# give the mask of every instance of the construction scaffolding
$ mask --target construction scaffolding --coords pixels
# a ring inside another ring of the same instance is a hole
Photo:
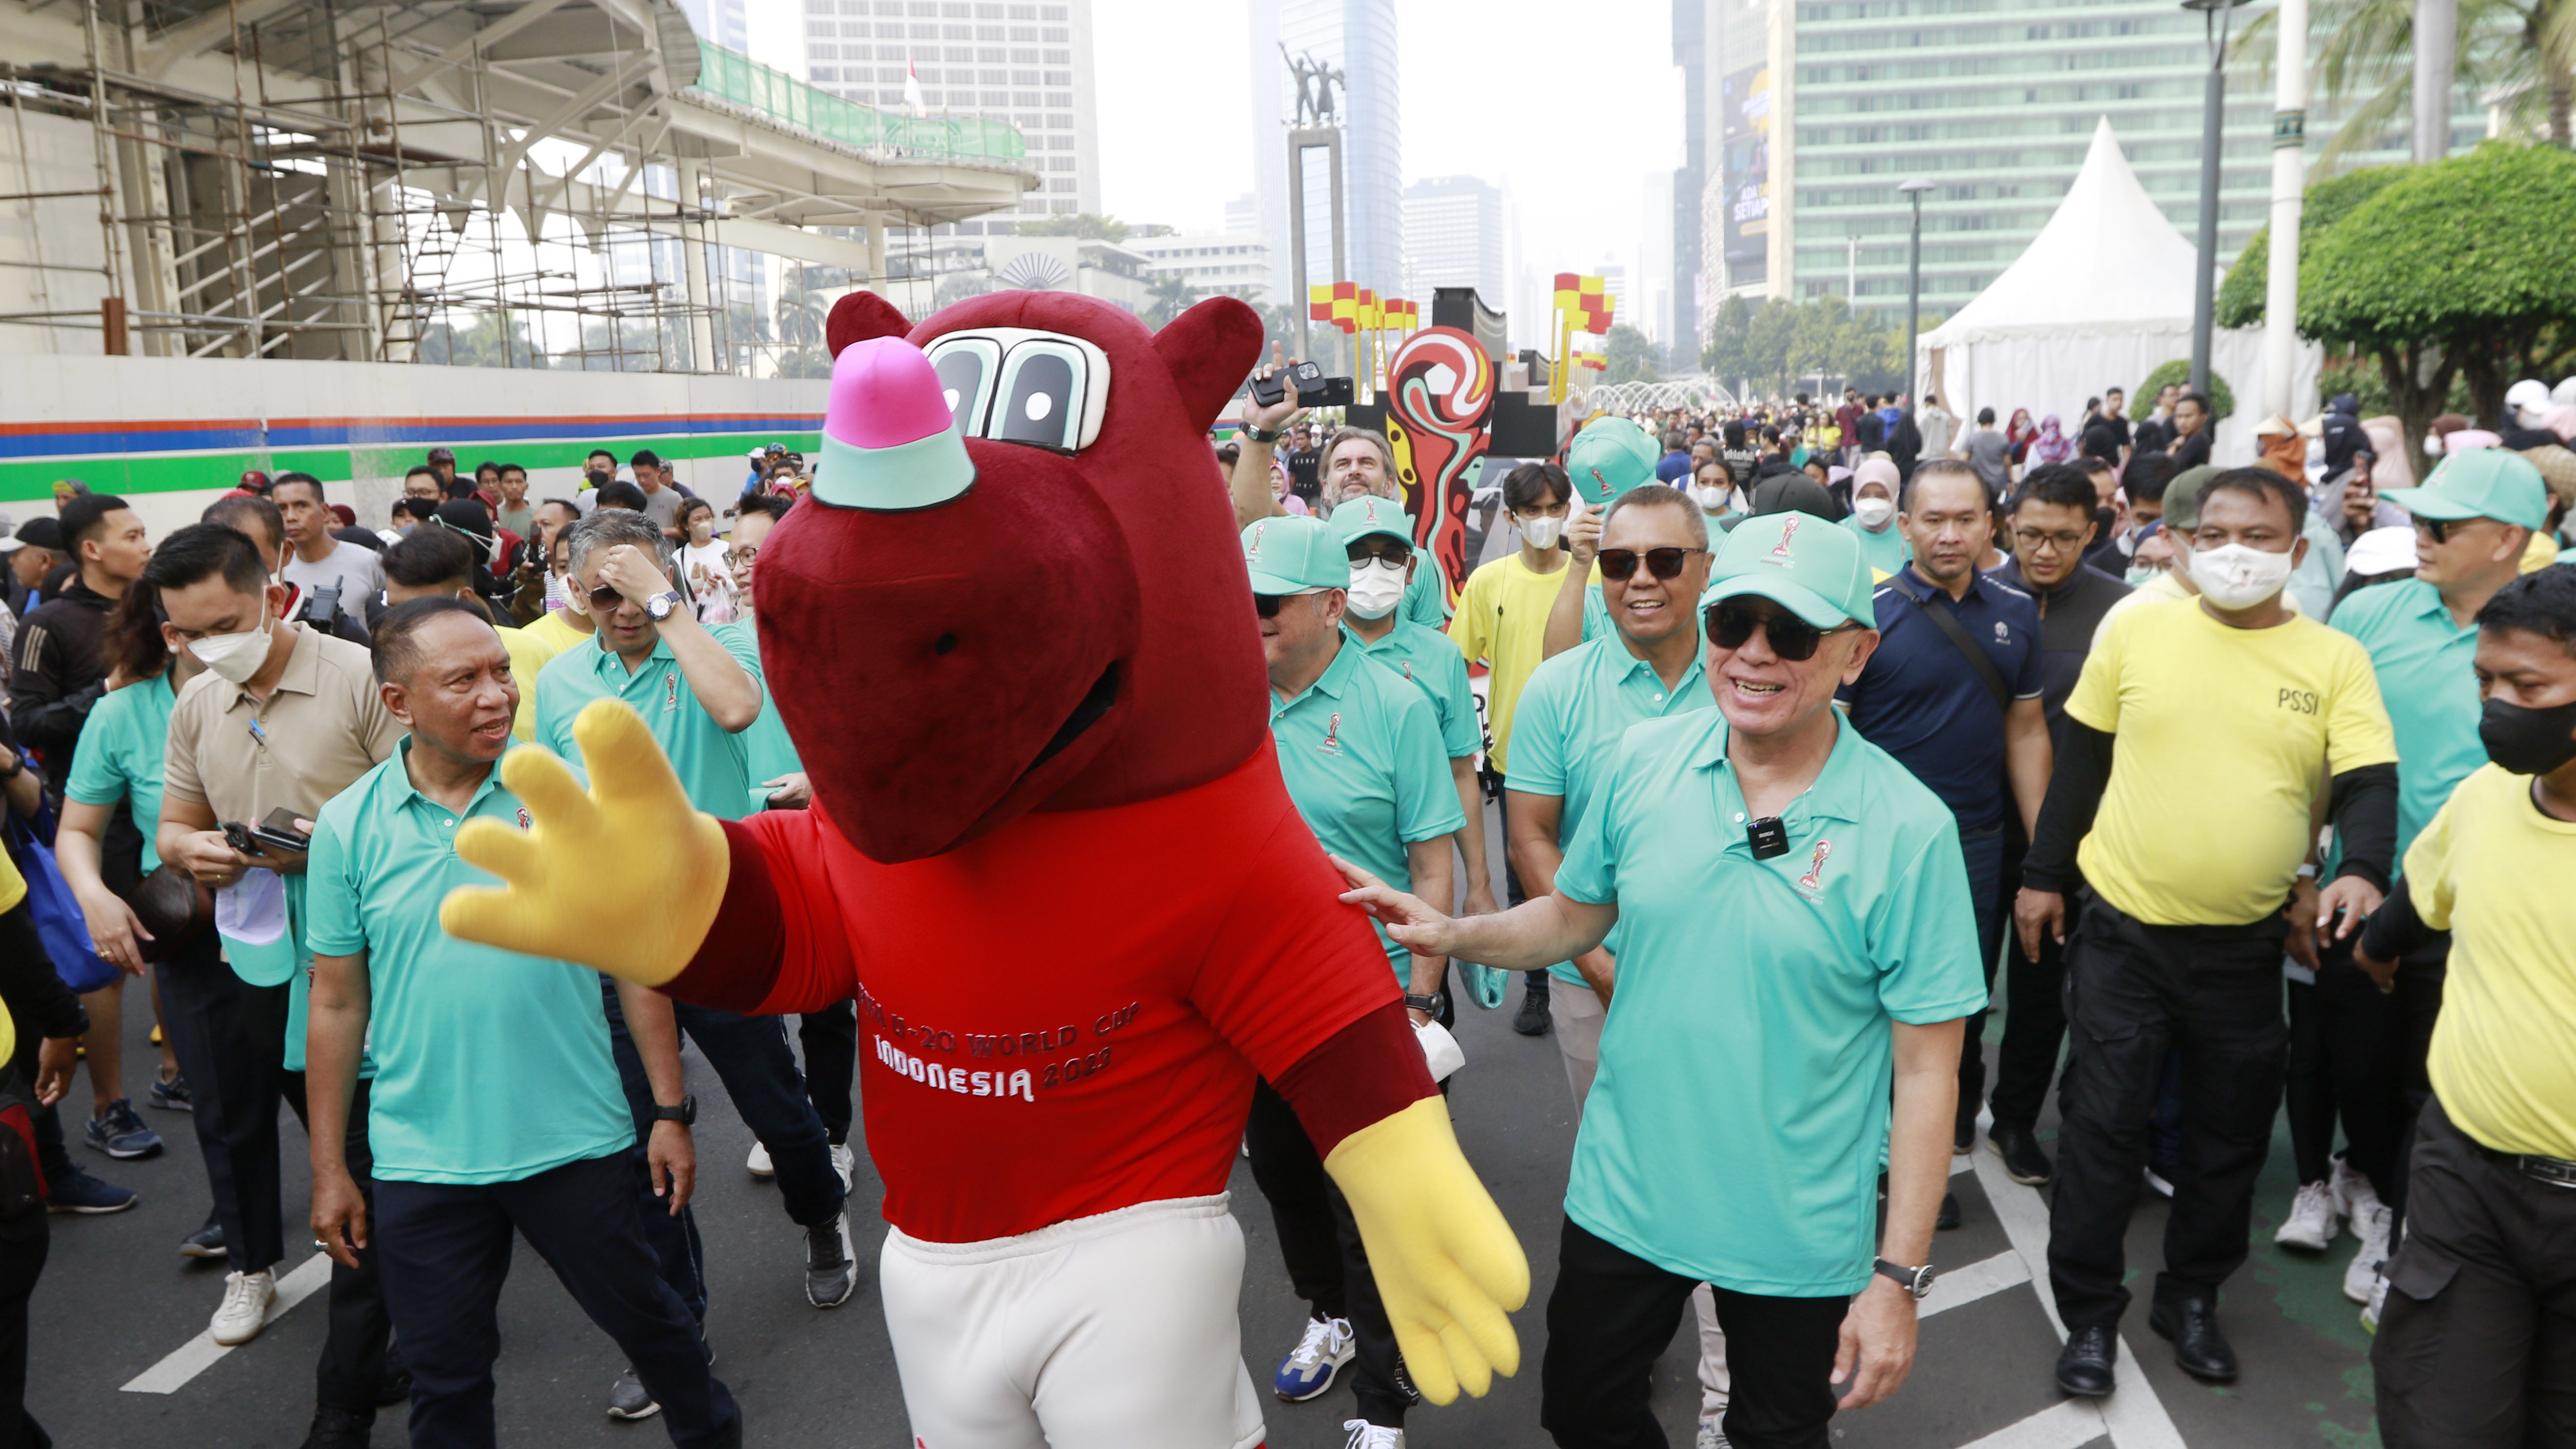
[[[916,122],[859,108],[697,40],[672,0],[442,0],[403,4],[308,0],[0,0],[0,92],[9,108],[0,208],[0,349],[815,376],[827,292],[865,283],[904,293],[887,237],[1013,206],[1036,183],[1017,132],[993,122]]]

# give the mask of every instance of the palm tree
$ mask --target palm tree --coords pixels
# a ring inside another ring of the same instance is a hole
[[[2498,96],[2505,123],[2568,147],[2576,136],[2576,0],[2457,0],[2458,67],[2455,85],[2476,94]],[[2414,0],[2319,0],[2311,19],[2312,32],[2323,37],[2315,62],[2325,97],[2336,102],[2356,102],[2317,160],[2320,170],[2331,171],[2351,154],[2368,150],[2409,116],[2412,104]],[[2272,33],[2277,12],[2267,12],[2248,24],[2232,47],[2233,59],[2265,74],[2278,47]]]
[[[1165,272],[1154,275],[1148,285],[1148,303],[1143,317],[1148,324],[1157,328],[1166,325],[1200,298],[1200,291],[1189,284],[1184,274],[1177,272]]]

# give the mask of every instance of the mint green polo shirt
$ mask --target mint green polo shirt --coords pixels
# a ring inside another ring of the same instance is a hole
[[[2347,596],[2330,617],[2330,625],[2356,639],[2368,653],[2394,731],[2400,781],[2397,858],[2400,863],[2417,835],[2431,822],[2460,781],[2489,761],[2478,733],[2482,707],[2472,664],[2478,631],[2475,625],[2455,626],[2434,585],[2416,578],[2362,588]]]
[[[1464,828],[1465,819],[1430,704],[1419,691],[1373,663],[1345,639],[1324,673],[1307,689],[1283,705],[1272,692],[1271,724],[1284,782],[1300,814],[1327,851],[1352,861],[1397,890],[1411,890],[1407,845],[1440,838]],[[1400,982],[1408,981],[1407,952],[1378,926],[1379,937]]]
[[[1444,755],[1451,760],[1474,755],[1481,746],[1481,730],[1465,662],[1452,641],[1445,634],[1401,618],[1388,633],[1375,642],[1364,641],[1345,624],[1343,632],[1346,646],[1356,646],[1364,655],[1416,684],[1432,706]]]
[[[92,806],[111,806],[121,800],[128,802],[134,822],[143,835],[141,869],[148,875],[161,863],[154,845],[163,784],[164,750],[176,695],[166,670],[161,676],[105,693],[93,706],[80,733],[65,791],[68,799]]]
[[[371,999],[367,1039],[376,1067],[367,1129],[377,1178],[431,1183],[478,1184],[520,1180],[567,1163],[621,1153],[635,1144],[635,1128],[611,1052],[597,973],[585,967],[508,952],[451,937],[439,927],[439,903],[457,886],[499,886],[500,879],[458,858],[454,837],[465,818],[488,818],[526,829],[528,814],[493,769],[461,816],[415,790],[404,765],[414,741],[406,737],[399,750],[323,806],[308,866],[309,945],[317,953],[344,957],[365,951]]]
[[[769,791],[763,787],[763,782],[803,771],[801,761],[779,715],[774,694],[764,687],[762,707],[753,725],[742,734],[746,756],[749,809],[752,813],[768,808]],[[748,622],[738,626],[757,654],[757,632]]]
[[[1986,1004],[1972,905],[1953,812],[1897,762],[1838,719],[1839,735],[1816,782],[1781,814],[1792,848],[1766,861],[1751,857],[1744,800],[1725,754],[1727,722],[1714,708],[1632,726],[1570,846],[1555,887],[1575,901],[1618,904],[1624,947],[1572,1164],[1566,1212],[1590,1232],[1671,1272],[1742,1292],[1786,1297],[1850,1296],[1868,1285],[1876,1250],[1877,1175],[1889,1132],[1893,1021],[1927,1025],[1961,1018]]]
[[[539,675],[535,739],[578,768],[581,756],[571,728],[580,711],[595,698],[620,698],[637,710],[670,761],[692,805],[720,819],[737,820],[752,812],[748,728],[740,734],[725,731],[696,700],[666,641],[657,639],[653,651],[630,676],[621,659],[595,636],[584,645],[557,655]],[[708,628],[767,694],[756,646],[746,626],[721,623]]]
[[[1616,634],[1587,642],[1542,663],[1533,674],[1515,714],[1515,740],[1504,788],[1530,794],[1562,797],[1559,844],[1570,847],[1600,782],[1606,777],[1629,727],[1643,721],[1715,708],[1701,657],[1696,655],[1675,689],[1667,691],[1650,663],[1636,656]],[[1549,967],[1551,974],[1573,986],[1585,986],[1584,978],[1569,961]],[[1616,926],[1604,943],[1617,959],[1621,949],[1621,931]]]
[[[1438,632],[1445,632],[1450,616],[1445,587],[1427,549],[1417,548],[1421,562],[1401,599],[1398,610],[1400,618]]]
[[[1891,520],[1885,529],[1874,532],[1860,525],[1856,518],[1847,515],[1839,523],[1860,542],[1863,559],[1880,574],[1893,575],[1901,571],[1910,559],[1910,546],[1896,522]]]

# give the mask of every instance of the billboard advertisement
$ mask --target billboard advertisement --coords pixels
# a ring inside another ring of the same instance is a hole
[[[1770,69],[1765,65],[1748,67],[1725,76],[1721,82],[1722,125],[1721,140],[1724,214],[1719,235],[1730,289],[1765,282],[1772,198],[1770,188],[1772,91]]]

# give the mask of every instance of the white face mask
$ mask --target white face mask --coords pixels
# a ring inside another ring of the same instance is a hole
[[[1855,500],[1852,514],[1862,527],[1874,531],[1882,530],[1895,515],[1895,505],[1891,500],[1873,497],[1865,497]]]
[[[204,637],[191,642],[187,648],[205,668],[237,686],[246,684],[265,661],[273,634],[272,621],[264,612],[260,627],[252,630]]]
[[[1712,485],[1696,486],[1692,491],[1693,499],[1706,511],[1715,511],[1724,506],[1728,498],[1728,491],[1725,485]]]
[[[1543,515],[1518,519],[1525,542],[1531,547],[1543,551],[1553,547],[1560,537],[1564,523],[1561,517]]]
[[[1406,569],[1380,560],[1352,567],[1347,603],[1350,612],[1362,619],[1373,621],[1389,616],[1401,600],[1406,584]]]
[[[2215,548],[2192,550],[2187,573],[2206,599],[2223,610],[2242,610],[2256,605],[2282,591],[2293,569],[2293,552],[2268,553],[2238,543]]]

